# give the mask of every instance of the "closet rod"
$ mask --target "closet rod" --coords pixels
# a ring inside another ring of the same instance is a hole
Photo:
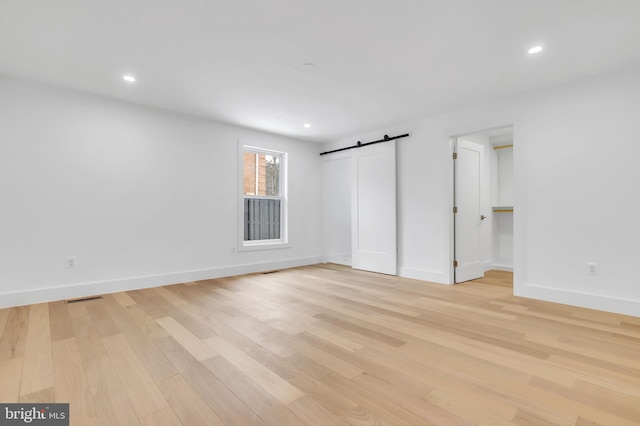
[[[384,135],[384,138],[379,140],[374,141],[365,143],[358,141],[356,145],[351,146],[333,150],[325,152],[320,153],[321,156],[324,155],[333,153],[352,149],[359,148],[370,145],[389,141],[402,138],[410,136],[409,133],[391,137],[387,136],[389,135]]]
[[[492,148],[495,150],[508,148],[512,148],[513,146],[513,144],[507,144],[509,145],[495,146]]]

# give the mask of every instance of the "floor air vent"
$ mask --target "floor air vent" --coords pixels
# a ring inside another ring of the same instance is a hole
[[[102,299],[102,296],[93,296],[91,297],[81,298],[77,299],[67,300],[66,303],[68,304],[73,303],[84,302],[93,300]]]
[[[278,270],[273,270],[275,271],[268,271],[261,273],[264,274],[271,274],[279,272]]]

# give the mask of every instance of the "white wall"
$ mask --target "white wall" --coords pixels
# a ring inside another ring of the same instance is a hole
[[[500,270],[513,271],[513,213],[507,212],[498,212],[493,214],[494,219],[493,224],[494,233],[493,240],[493,264],[490,268]]]
[[[331,212],[323,215],[324,223],[323,227],[324,233],[324,261],[347,265],[351,265],[351,175],[350,168],[350,155],[337,153],[328,155],[322,157],[323,201],[323,212]]]
[[[513,212],[493,212],[493,269],[513,271]],[[493,162],[495,196],[493,206],[500,207],[512,208],[514,195],[513,176],[513,148],[504,148],[502,149],[493,150],[492,162]],[[500,137],[500,141],[497,146],[512,144],[512,140],[505,140],[504,135]],[[493,137],[491,142],[494,143]]]
[[[0,77],[0,307],[235,274],[319,262],[323,254],[319,145],[256,132],[190,117],[16,80]],[[233,253],[238,240],[238,142],[289,152],[289,249]],[[65,267],[66,256],[77,256],[77,267],[72,270]]]
[[[450,136],[514,124],[514,242],[515,294],[559,302],[640,316],[640,289],[636,269],[640,231],[636,214],[640,203],[636,196],[640,174],[637,164],[640,146],[637,136],[640,130],[640,68],[633,68],[477,107],[360,134],[326,145],[326,149],[410,131],[411,136],[398,142],[399,275],[445,283],[451,283],[451,211],[452,201]],[[586,262],[598,262],[599,274],[591,277],[586,274]]]
[[[514,197],[513,178],[513,153],[512,148],[496,149],[494,158],[496,164],[497,182],[497,199],[496,206],[512,206]]]

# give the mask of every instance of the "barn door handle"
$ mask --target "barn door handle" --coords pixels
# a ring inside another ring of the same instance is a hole
[[[480,218],[482,220],[486,219],[486,216],[485,215],[481,215]]]

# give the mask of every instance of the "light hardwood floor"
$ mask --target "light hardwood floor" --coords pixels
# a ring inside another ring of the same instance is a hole
[[[69,402],[73,425],[343,425],[507,424],[548,425],[640,425],[640,318],[605,313],[511,296],[511,273],[491,272],[484,279],[451,287],[359,271],[331,264],[105,295],[101,300],[72,303],[56,302],[0,310],[0,402]]]

